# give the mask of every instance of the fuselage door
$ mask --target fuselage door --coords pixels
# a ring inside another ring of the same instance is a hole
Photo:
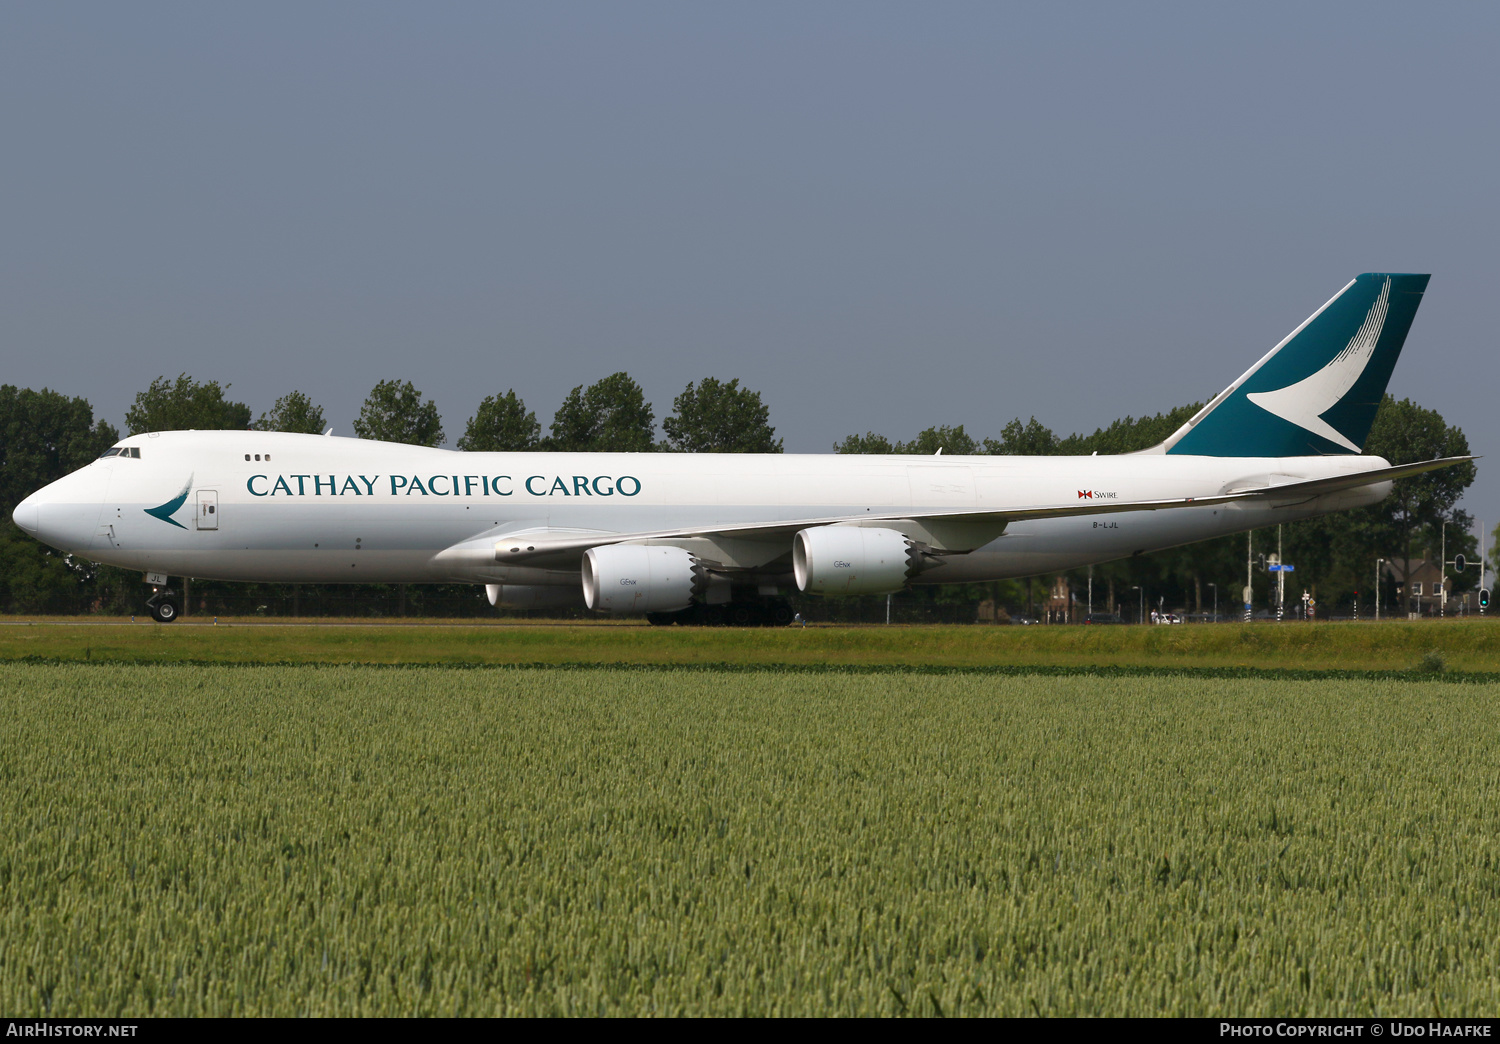
[[[215,530],[219,528],[218,504],[217,491],[200,489],[197,493],[196,530]]]

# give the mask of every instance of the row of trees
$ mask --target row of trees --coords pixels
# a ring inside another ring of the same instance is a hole
[[[1073,455],[1128,453],[1153,446],[1165,440],[1202,407],[1199,402],[1164,413],[1142,418],[1126,417],[1088,435],[1073,434],[1062,439],[1032,416],[1026,423],[1016,417],[1002,427],[999,439],[990,438],[976,439],[967,433],[963,425],[931,427],[920,432],[910,441],[894,441],[873,432],[849,436],[833,445],[836,453],[933,455],[940,451],[949,455]]]
[[[484,398],[456,445],[463,450],[782,452],[760,394],[731,381],[706,378],[677,396],[658,441],[654,412],[638,384],[623,371],[569,392],[546,431],[513,390]],[[2,386],[0,394],[0,599],[10,612],[80,607],[130,608],[139,595],[139,577],[66,560],[22,534],[9,519],[12,507],[31,491],[88,462],[120,437],[114,426],[95,418],[89,402],[50,391]],[[1368,606],[1376,557],[1397,561],[1398,581],[1409,575],[1414,559],[1435,559],[1446,529],[1448,557],[1459,550],[1473,557],[1472,519],[1455,505],[1476,474],[1471,464],[1403,480],[1382,505],[1290,524],[1281,535],[1284,560],[1298,564],[1297,580],[1327,606],[1347,602],[1362,590]],[[905,442],[871,432],[847,437],[833,447],[840,453],[979,454],[1114,454],[1143,449],[1162,441],[1197,411],[1196,402],[1159,415],[1118,420],[1087,435],[1059,436],[1034,418],[1012,420],[994,437],[974,438],[961,426],[932,426]],[[323,410],[300,391],[289,392],[256,418],[248,405],[227,398],[228,386],[184,376],[157,379],[136,397],[125,418],[130,431],[236,428],[322,433],[327,426]],[[1094,570],[1096,607],[1110,606],[1138,587],[1177,606],[1203,607],[1216,589],[1235,602],[1246,575],[1246,538],[1238,535],[1105,565]],[[1464,434],[1433,410],[1386,396],[1365,449],[1399,463],[1469,452]],[[363,438],[436,446],[446,440],[438,408],[408,381],[387,380],[373,387],[353,428]],[[998,604],[1025,605],[1033,585],[1021,583],[921,591],[912,597],[953,606],[992,597]],[[1276,551],[1275,533],[1257,533],[1250,538],[1256,552]],[[1462,591],[1477,579],[1471,571],[1455,587]],[[1254,583],[1264,588],[1270,577],[1257,571]],[[1080,573],[1069,575],[1077,589],[1086,581]]]
[[[465,451],[589,451],[644,452],[659,449],[690,452],[782,452],[759,393],[740,386],[738,379],[723,382],[711,377],[690,385],[674,400],[674,414],[663,421],[665,440],[657,443],[655,413],[637,382],[621,371],[590,385],[574,387],[554,414],[548,435],[514,390],[484,398],[456,445]],[[327,429],[323,409],[298,390],[287,393],[253,423],[249,406],[228,399],[217,381],[197,382],[184,373],[174,380],[161,377],[137,397],[126,418],[130,433],[161,430],[250,428],[319,434]],[[357,437],[425,446],[441,446],[448,439],[437,406],[409,381],[382,380],[371,390],[352,426]]]
[[[643,452],[659,449],[681,452],[782,452],[782,440],[776,437],[760,393],[740,386],[738,378],[725,382],[710,377],[689,386],[674,400],[674,412],[661,423],[666,437],[657,443],[655,411],[640,387],[626,372],[617,372],[589,386],[575,386],[556,411],[548,435],[514,390],[484,398],[455,445],[465,451],[588,451]],[[214,381],[198,382],[184,373],[174,379],[159,377],[137,397],[125,416],[129,433],[193,429],[254,429],[318,434],[328,429],[323,409],[300,391],[289,392],[255,420],[248,405],[226,398],[228,386]],[[352,426],[357,437],[425,446],[441,446],[448,439],[437,406],[409,381],[382,380],[371,390]]]

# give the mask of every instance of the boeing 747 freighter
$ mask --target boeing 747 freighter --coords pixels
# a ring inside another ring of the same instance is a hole
[[[346,438],[254,431],[179,431],[133,434],[87,466],[32,494],[13,511],[19,527],[55,548],[90,560],[142,571],[161,591],[150,603],[157,620],[173,620],[180,606],[166,585],[169,575],[241,581],[344,583],[470,583],[487,587],[491,603],[538,606],[580,601],[600,613],[645,613],[662,624],[697,606],[719,606],[732,622],[766,622],[790,617],[782,595],[792,590],[827,596],[888,593],[910,585],[984,581],[1069,569],[1283,522],[1379,503],[1399,478],[1473,459],[1457,457],[1396,466],[1361,451],[1429,278],[1408,273],[1359,275],[1164,442],[1140,453],[1090,457],[515,453],[471,453]]]

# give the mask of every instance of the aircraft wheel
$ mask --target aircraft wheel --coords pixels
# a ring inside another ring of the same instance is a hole
[[[161,623],[175,622],[179,614],[179,608],[175,600],[165,597],[150,607],[153,618]]]
[[[674,613],[660,612],[647,612],[646,618],[649,625],[654,626],[670,626],[676,623],[678,614]]]
[[[786,626],[791,624],[794,614],[791,606],[788,602],[778,600],[769,607],[767,623],[771,626]]]

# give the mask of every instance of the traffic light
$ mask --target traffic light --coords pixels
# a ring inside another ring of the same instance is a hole
[[[1479,605],[1481,609],[1488,609],[1490,602],[1490,589],[1481,589],[1479,593]]]

